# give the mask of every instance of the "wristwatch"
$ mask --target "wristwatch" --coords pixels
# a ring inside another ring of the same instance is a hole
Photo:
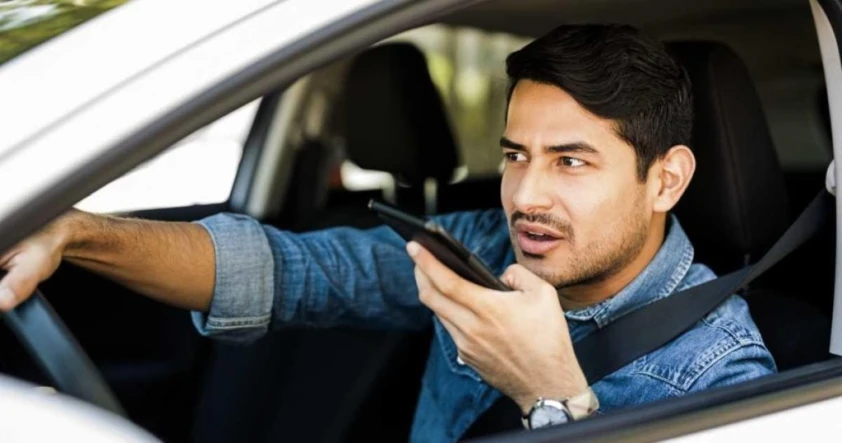
[[[528,430],[561,424],[582,419],[591,415],[599,408],[598,398],[590,387],[585,391],[578,395],[562,400],[545,399],[541,397],[535,402],[528,413],[522,417],[523,426]]]

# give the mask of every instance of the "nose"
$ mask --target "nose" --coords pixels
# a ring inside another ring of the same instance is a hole
[[[552,183],[547,173],[537,168],[538,164],[532,164],[527,169],[518,184],[513,196],[513,202],[515,209],[526,214],[539,213],[548,210],[552,206],[551,189]]]

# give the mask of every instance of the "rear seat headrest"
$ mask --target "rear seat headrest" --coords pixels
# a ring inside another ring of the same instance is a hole
[[[712,42],[675,42],[666,45],[668,50],[686,69],[693,85],[695,116],[691,147],[697,159],[696,173],[687,191],[678,204],[675,211],[696,248],[697,261],[708,264],[719,272],[742,265],[744,255],[756,260],[782,233],[788,224],[788,213],[785,182],[758,95],[746,68],[737,55],[725,45]]]
[[[405,184],[418,185],[428,178],[444,181],[449,180],[458,164],[458,154],[442,101],[431,79],[424,55],[413,45],[406,43],[390,43],[374,47],[356,57],[350,65],[344,86],[345,98],[341,114],[345,120],[343,125],[348,158],[362,168],[389,172]]]

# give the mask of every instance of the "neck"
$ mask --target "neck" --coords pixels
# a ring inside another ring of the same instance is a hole
[[[645,244],[636,257],[624,267],[605,278],[595,282],[565,288],[559,291],[560,302],[564,310],[571,310],[580,309],[598,303],[615,295],[636,278],[642,272],[655,256],[663,243],[665,237],[666,221],[666,214],[659,214],[654,215]]]

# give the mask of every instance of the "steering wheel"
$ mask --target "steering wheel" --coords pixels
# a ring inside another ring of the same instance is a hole
[[[55,384],[58,390],[105,409],[122,417],[127,416],[101,374],[81,347],[78,342],[40,291],[36,289],[32,296],[3,317],[6,323],[22,343],[29,353]]]

